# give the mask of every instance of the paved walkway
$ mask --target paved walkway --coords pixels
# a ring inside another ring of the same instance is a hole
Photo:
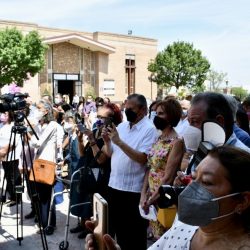
[[[33,219],[24,219],[23,234],[24,238],[21,242],[21,246],[19,246],[19,242],[16,240],[17,230],[16,209],[16,205],[10,208],[4,205],[2,215],[0,229],[0,250],[42,250],[43,248],[40,234],[36,233],[37,229],[35,226]],[[49,250],[55,250],[59,249],[59,245],[64,239],[65,227],[68,205],[68,195],[64,193],[64,202],[61,204],[56,206],[56,210],[57,228],[54,233],[54,234],[50,236],[46,236]],[[77,239],[77,234],[73,234],[69,233],[68,236],[69,247],[67,248],[70,250],[77,250],[84,249],[84,240]],[[24,216],[30,212],[30,202],[25,192],[23,195],[23,202]],[[70,228],[77,226],[77,218],[71,215],[70,218]],[[148,247],[153,243],[148,240]],[[0,169],[0,176],[3,177],[3,173]],[[2,185],[0,178],[0,180],[0,193]]]
[[[2,215],[0,229],[0,250],[35,250],[42,250],[43,248],[40,234],[36,233],[37,229],[34,224],[34,220],[30,219],[28,220],[24,219],[23,233],[24,237],[22,242],[21,240],[21,246],[19,246],[19,242],[16,240],[17,230],[16,209],[16,205],[10,208],[4,205]],[[59,245],[64,239],[65,226],[68,206],[68,195],[64,193],[64,202],[61,204],[56,206],[57,228],[54,233],[54,234],[50,236],[46,236],[49,250],[54,250],[59,249]],[[69,250],[75,250],[84,249],[84,240],[77,239],[77,234],[73,234],[69,233],[68,241],[69,243]],[[30,212],[30,202],[25,193],[23,196],[23,201],[24,215]],[[77,223],[77,218],[71,215],[70,218],[70,228],[75,227]],[[0,174],[3,176],[3,173]]]

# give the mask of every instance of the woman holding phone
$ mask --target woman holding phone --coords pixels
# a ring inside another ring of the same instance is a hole
[[[79,167],[91,165],[91,169],[96,179],[96,188],[95,192],[100,193],[106,200],[107,194],[109,177],[111,168],[110,159],[102,152],[102,148],[104,144],[103,140],[101,136],[102,130],[103,127],[111,125],[112,123],[117,126],[122,121],[122,117],[121,113],[119,109],[116,105],[112,103],[108,103],[98,108],[97,115],[96,128],[92,131],[88,129],[79,127],[78,138],[78,146],[79,150],[80,158],[78,165]],[[92,205],[87,206],[87,204],[84,208],[85,212],[84,218],[82,217],[80,226],[82,230],[81,234],[77,237],[82,238],[86,236],[89,231],[86,230],[84,225],[85,221],[89,219],[92,215]],[[84,190],[80,190],[84,195],[86,199],[83,201],[92,201],[93,193],[86,194]],[[83,139],[83,135],[87,136],[88,141],[85,146]]]

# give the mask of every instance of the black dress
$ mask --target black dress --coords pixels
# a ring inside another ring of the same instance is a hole
[[[110,158],[106,160],[106,162],[100,165],[94,158],[93,152],[88,142],[84,150],[84,156],[80,157],[76,170],[84,166],[88,166],[92,168],[98,168],[99,171],[95,188],[92,193],[88,193],[80,187],[85,186],[81,184],[81,178],[80,173],[75,174],[71,186],[71,205],[78,204],[86,202],[90,202],[90,204],[86,204],[81,206],[76,206],[71,209],[71,213],[76,216],[81,217],[85,219],[90,218],[93,214],[92,202],[93,198],[93,193],[97,192],[105,198],[103,199],[107,199],[108,187],[109,178],[111,169],[111,163]],[[100,151],[104,144],[103,140],[104,139],[100,138],[96,140],[96,141]],[[97,130],[92,131],[95,137],[98,130]]]

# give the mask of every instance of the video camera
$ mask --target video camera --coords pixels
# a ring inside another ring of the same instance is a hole
[[[220,125],[212,121],[205,121],[202,125],[202,140],[199,145],[198,149],[193,156],[193,157],[189,164],[186,173],[188,177],[191,173],[208,154],[213,148],[219,145],[223,145],[225,142],[225,138],[226,138],[224,130]],[[166,208],[178,203],[178,197],[180,193],[184,190],[186,186],[178,186],[162,185],[159,189],[160,198],[157,201],[158,206],[161,208]]]
[[[1,103],[0,104],[0,113],[3,113],[7,111],[15,111],[22,110],[26,107],[26,103],[25,98],[29,97],[27,93],[23,94],[24,93],[17,93],[13,94],[9,93],[10,94],[5,94],[0,96]]]

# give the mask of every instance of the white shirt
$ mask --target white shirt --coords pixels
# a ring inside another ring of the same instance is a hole
[[[198,228],[197,226],[193,226],[185,224],[177,220],[176,220],[170,229],[158,240],[147,250],[189,250],[191,241],[195,233]]]
[[[72,104],[73,103],[74,105],[74,103],[78,104],[79,102],[79,96],[77,95],[76,94],[73,98]]]
[[[3,125],[0,129],[0,148],[4,147],[9,145],[12,128],[14,126],[14,122],[12,122],[9,124],[7,123]],[[4,159],[7,160],[12,160],[19,159],[21,154],[22,146],[20,138],[20,136],[17,132],[16,134],[15,143],[15,156],[13,152],[13,154],[11,158],[12,151],[9,152],[8,159]],[[14,142],[14,133],[12,133],[12,137],[11,144],[12,146]]]
[[[42,159],[54,162],[56,161],[57,145],[57,130],[58,126],[56,122],[52,121],[48,123],[50,124],[44,124],[42,127],[39,123],[34,129],[37,134],[39,138],[39,140],[36,139],[35,135],[32,136],[30,142],[31,146],[35,148],[36,150],[35,154],[35,158],[37,158]]]
[[[109,183],[109,186],[115,189],[124,191],[140,193],[142,188],[146,167],[143,165],[130,159],[118,146],[112,143],[112,150],[113,150],[111,158],[111,171]],[[152,145],[156,140],[158,135],[156,129],[146,116],[130,129],[130,122],[125,122],[121,123],[117,128],[119,135],[120,139],[129,146],[134,149],[138,151],[143,153],[148,154],[149,151]]]

